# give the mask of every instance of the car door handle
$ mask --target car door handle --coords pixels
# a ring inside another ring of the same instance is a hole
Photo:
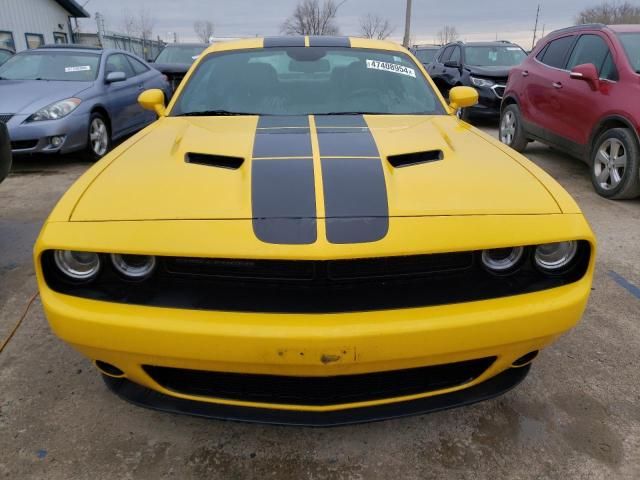
[[[558,89],[562,89],[563,87],[563,86],[561,82],[555,82],[551,85],[555,88]]]
[[[521,73],[523,77],[527,77],[529,76],[529,72],[525,70],[526,71],[522,71],[522,73]]]

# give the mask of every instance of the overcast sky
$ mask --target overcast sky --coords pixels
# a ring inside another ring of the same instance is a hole
[[[600,0],[496,0],[413,0],[412,37],[413,42],[433,42],[437,31],[446,24],[455,26],[463,40],[509,39],[530,48],[537,3],[541,4],[541,25],[548,31],[572,24],[577,13],[585,7],[600,3]],[[169,32],[177,32],[179,41],[194,41],[193,22],[197,20],[211,20],[215,25],[215,36],[236,37],[277,35],[285,18],[290,15],[298,0],[88,0],[77,0],[94,16],[97,11],[105,16],[107,30],[122,31],[123,13],[127,11],[134,14],[142,8],[149,10],[155,19],[154,36],[160,36],[164,41],[172,38]],[[388,19],[395,28],[392,38],[401,41],[404,25],[405,0],[348,0],[340,9],[337,19],[342,34],[357,35],[359,31],[359,18],[368,13],[373,13]],[[82,22],[83,31],[96,31],[96,24],[93,18]]]

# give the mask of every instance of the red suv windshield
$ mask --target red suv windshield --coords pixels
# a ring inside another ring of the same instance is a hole
[[[620,33],[619,36],[621,42],[625,50],[629,60],[632,66],[636,73],[640,73],[640,33]]]

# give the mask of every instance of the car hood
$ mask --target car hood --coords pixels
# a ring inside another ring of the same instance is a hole
[[[171,74],[180,73],[184,74],[188,71],[192,64],[179,64],[157,63],[152,63],[152,67],[164,74]]]
[[[258,117],[162,117],[93,179],[73,209],[71,221],[97,221],[242,219],[276,217],[299,218],[297,206],[280,202],[292,191],[314,191],[316,208],[311,216],[323,217],[327,209],[348,212],[349,217],[370,217],[374,205],[385,202],[386,217],[404,217],[503,214],[540,214],[561,213],[559,206],[547,189],[526,167],[526,160],[509,156],[493,140],[451,116],[366,116],[367,129],[333,128],[316,129],[312,119],[310,136],[314,158],[308,163],[311,180],[301,175],[299,160],[283,153],[299,143],[285,127],[272,130],[258,129]],[[380,172],[380,182],[372,182],[370,172],[350,180],[332,174],[331,168],[357,158],[369,161],[368,165]],[[423,163],[400,167],[393,167],[387,157],[424,152]],[[353,134],[357,131],[371,133],[377,151],[372,154],[364,149],[361,156],[354,154],[364,137]],[[186,161],[188,153],[215,155],[208,160],[219,166],[197,164]],[[264,167],[271,157],[287,157],[278,163],[280,169],[265,177]],[[232,169],[221,156],[244,159],[240,168]],[[324,149],[325,157],[319,158],[318,149]]]
[[[43,80],[0,80],[0,112],[14,114],[31,114],[40,109],[54,102],[76,96],[93,85],[93,82],[46,81]]]
[[[515,67],[491,66],[484,67],[476,66],[468,66],[467,69],[472,75],[476,75],[484,77],[493,78],[507,78],[511,69]]]

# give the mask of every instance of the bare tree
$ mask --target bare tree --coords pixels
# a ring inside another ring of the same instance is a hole
[[[325,0],[321,5],[320,0],[302,0],[297,5],[292,16],[287,19],[282,25],[281,30],[285,33],[291,35],[336,35],[340,32],[335,22],[336,15],[339,9],[347,0],[337,2],[333,0]]]
[[[640,7],[634,5],[630,2],[626,1],[622,2],[603,1],[601,5],[584,9],[576,18],[576,24],[596,23],[613,24],[640,24]]]
[[[199,39],[204,43],[209,43],[210,39],[213,35],[214,31],[214,26],[213,22],[208,20],[204,21],[198,21],[194,22],[194,30]]]
[[[122,11],[122,16],[120,28],[122,33],[129,37],[136,36],[138,34],[135,15],[128,9]]]
[[[459,36],[457,29],[453,26],[445,25],[437,34],[437,40],[439,44],[444,45],[453,42],[457,40]]]
[[[376,15],[370,13],[360,19],[361,35],[366,38],[383,40],[387,38],[392,34],[394,29],[391,25],[388,19],[384,19]]]
[[[152,15],[151,11],[145,8],[141,8],[138,13],[136,20],[136,28],[140,37],[144,40],[149,40],[153,38],[153,32],[156,22],[156,18]]]

